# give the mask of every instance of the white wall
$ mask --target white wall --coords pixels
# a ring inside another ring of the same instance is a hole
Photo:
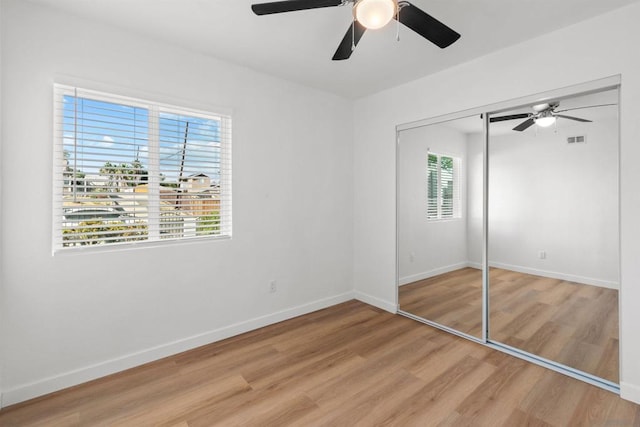
[[[503,134],[490,137],[489,172],[489,265],[599,286],[618,288],[619,262],[618,241],[618,121],[613,118],[599,118],[592,123],[584,124],[561,119],[556,128],[541,129],[536,132]],[[567,144],[567,136],[586,135],[587,143]],[[539,258],[540,250],[547,254],[544,259]]]
[[[640,346],[639,334],[640,268],[640,228],[636,225],[640,214],[640,167],[636,164],[640,158],[640,84],[640,58],[637,54],[637,42],[640,38],[640,4],[636,4],[495,53],[402,86],[356,101],[354,124],[354,277],[356,291],[381,307],[392,310],[396,298],[395,277],[395,163],[395,125],[490,104],[618,74],[622,74],[621,107],[621,387],[623,397],[640,402]]]
[[[485,139],[483,133],[474,132],[467,134],[467,210],[467,257],[470,264],[476,266],[482,266],[483,257],[483,218],[484,186],[483,180],[484,174],[484,151]]]
[[[429,152],[456,157],[461,160],[462,169],[466,168],[467,143],[465,134],[442,123],[400,131],[398,185],[398,244],[399,284],[405,284],[466,266],[467,262],[466,185],[466,173],[460,170],[461,210],[462,217],[449,220],[435,221],[427,220],[427,193],[426,176],[427,156]]]
[[[2,1],[2,183],[2,254],[3,310],[0,319],[2,338],[2,387],[5,405],[282,319],[353,298],[352,269],[352,102],[154,41],[17,0]],[[233,110],[233,183],[234,237],[230,240],[176,245],[121,251],[51,256],[52,84],[60,80],[88,83],[91,87],[195,108],[226,107]],[[268,282],[276,278],[279,291],[268,294]]]

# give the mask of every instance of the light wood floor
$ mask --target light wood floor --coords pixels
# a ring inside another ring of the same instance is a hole
[[[496,268],[490,268],[490,338],[494,340],[526,351],[617,383],[619,379],[618,326],[618,291],[610,289],[515,272]],[[481,271],[473,268],[465,268],[400,287],[399,300],[402,310],[445,325],[475,336],[481,336],[481,281]]]
[[[89,426],[112,425],[140,426],[151,425],[178,426],[380,426],[384,425],[453,426],[640,426],[640,406],[624,401],[614,394],[403,317],[390,314],[356,301],[346,303],[190,351],[0,411],[0,426]]]

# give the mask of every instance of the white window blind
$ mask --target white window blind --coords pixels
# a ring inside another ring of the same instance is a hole
[[[53,249],[103,245],[116,245],[158,241],[227,236],[231,236],[231,116],[208,113],[55,84],[53,208]]]
[[[461,217],[461,211],[460,180],[459,174],[460,168],[460,159],[453,157],[436,154],[432,153],[428,153],[427,158],[427,218],[432,220],[441,219],[449,219]]]

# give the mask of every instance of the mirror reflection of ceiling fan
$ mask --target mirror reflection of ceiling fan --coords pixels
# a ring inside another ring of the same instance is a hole
[[[460,34],[455,31],[407,1],[403,0],[287,0],[266,3],[254,4],[250,7],[256,15],[263,15],[319,8],[341,6],[352,3],[353,15],[353,20],[332,59],[337,60],[344,60],[349,58],[363,35],[368,28],[372,30],[381,28],[388,24],[391,20],[395,19],[439,47],[446,48],[460,38]]]
[[[558,110],[559,102],[553,102],[534,105],[532,108],[533,112],[508,115],[502,116],[490,117],[489,122],[498,122],[519,119],[527,119],[513,128],[514,131],[523,131],[535,124],[541,127],[548,127],[554,124],[558,118],[568,119],[580,122],[592,122],[592,120],[559,114],[567,111],[616,105],[617,104],[604,104],[570,108]]]

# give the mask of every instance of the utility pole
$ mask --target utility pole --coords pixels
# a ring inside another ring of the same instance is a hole
[[[186,153],[187,141],[189,125],[189,122],[186,122],[183,147],[182,152],[181,164],[179,174],[179,182],[182,180],[184,168],[185,159]]]
[[[186,154],[187,141],[188,137],[189,121],[186,122],[185,130],[183,146],[182,151],[181,163],[179,172],[178,183],[177,205],[181,204],[180,200],[182,191],[182,187],[184,167],[185,160]]]

